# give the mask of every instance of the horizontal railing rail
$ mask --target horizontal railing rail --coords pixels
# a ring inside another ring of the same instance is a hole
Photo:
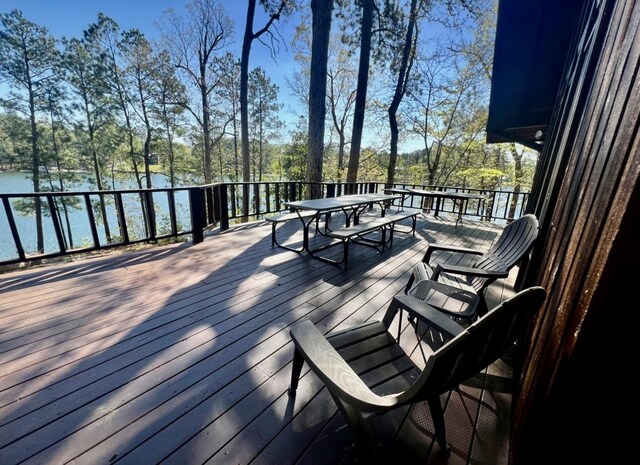
[[[501,190],[496,190],[447,186],[423,185],[417,184],[397,183],[390,187],[416,189],[449,192],[478,194],[484,197],[482,200],[470,200],[466,206],[462,216],[481,218],[483,220],[509,222],[522,216],[525,212],[526,205],[529,197],[529,192],[517,192]],[[440,208],[441,212],[457,214],[457,206],[452,199],[443,199]],[[407,199],[408,204],[405,206],[416,207],[417,203],[421,201],[420,197],[415,196]],[[384,189],[385,185],[379,185],[379,188]]]
[[[230,182],[188,187],[67,192],[9,193],[0,194],[0,236],[0,266],[147,242],[170,239],[191,235],[194,243],[203,241],[205,233],[217,226],[222,231],[234,224],[262,219],[266,215],[287,210],[285,202],[305,199],[313,185],[323,198],[348,194],[384,192],[386,185],[378,183],[311,183],[295,181],[271,182]],[[477,193],[483,195],[485,199],[466,203],[463,215],[488,220],[508,221],[523,214],[529,193],[408,184],[394,184],[393,187]],[[457,206],[446,200],[440,205],[440,212],[458,213]],[[404,206],[430,208],[429,204],[419,204],[420,198],[408,197]]]
[[[63,192],[13,193],[0,193],[0,230],[4,239],[0,245],[0,265],[39,260],[67,255],[166,239],[194,233],[192,217],[195,212],[187,210],[188,205],[199,209],[204,204],[201,200],[207,186],[192,187]],[[41,211],[39,228],[37,211]],[[198,224],[204,228],[208,224]]]

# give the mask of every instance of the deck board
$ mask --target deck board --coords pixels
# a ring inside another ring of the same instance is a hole
[[[293,346],[287,328],[303,318],[310,318],[324,334],[381,317],[392,298],[405,287],[412,265],[421,259],[429,240],[486,249],[501,229],[493,224],[467,221],[457,228],[452,220],[421,217],[415,237],[397,232],[393,247],[379,254],[371,248],[352,246],[349,271],[271,245],[269,224],[251,223],[210,235],[201,244],[173,244],[32,268],[0,274],[0,464],[35,463],[215,463],[348,463],[355,457],[348,430],[323,384],[304,367],[295,403],[287,395]],[[480,387],[464,387],[475,396],[479,419],[469,424],[482,426],[481,438],[472,442],[468,424],[460,435],[468,435],[468,445],[460,455],[463,463],[471,453],[476,464],[505,446],[504,410],[508,410],[508,393],[490,393]],[[411,429],[410,410],[404,408],[380,423],[381,453],[394,457],[429,457],[431,436]],[[299,244],[302,236],[295,224],[278,230],[287,243]],[[493,285],[491,298],[499,300],[509,293],[508,285],[500,282]],[[454,425],[460,409],[448,409]],[[339,246],[327,254],[340,254]]]

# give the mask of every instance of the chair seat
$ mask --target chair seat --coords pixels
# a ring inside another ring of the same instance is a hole
[[[379,395],[386,395],[406,390],[417,378],[421,371],[413,362],[380,321],[374,321],[355,326],[343,331],[328,335],[327,340],[372,391]]]
[[[440,282],[428,280],[422,280],[417,282],[415,286],[409,290],[408,294],[456,318],[463,318],[469,320],[473,320],[477,312],[479,300],[479,296],[474,292],[449,285]]]
[[[475,289],[468,281],[468,277],[460,275],[456,275],[444,272],[438,277],[438,282],[468,292],[475,293]],[[434,272],[434,268],[428,264],[420,262],[415,265],[413,270],[414,282],[416,283],[423,280],[431,280]],[[412,287],[415,288],[416,284]]]

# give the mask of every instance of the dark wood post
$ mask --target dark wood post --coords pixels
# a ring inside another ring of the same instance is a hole
[[[193,242],[198,243],[203,242],[204,238],[204,229],[206,226],[206,210],[204,193],[202,189],[198,187],[189,188],[190,207]]]
[[[116,208],[120,230],[123,244],[128,244],[129,242],[128,227],[127,229],[124,207],[122,199],[122,192],[115,192],[115,198]],[[106,218],[102,219],[106,222]]]
[[[212,199],[211,200],[213,211],[213,223],[220,221],[221,214],[220,193],[221,188],[219,183],[211,188],[211,195]],[[212,224],[210,220],[208,224]]]
[[[169,215],[171,227],[171,234],[176,236],[178,231],[177,222],[176,210],[175,197],[175,191],[169,189],[168,194],[168,201]]]
[[[20,260],[24,261],[26,257],[20,238],[15,221],[10,204],[8,197],[3,197],[2,199],[10,229],[13,237],[15,246]]]
[[[281,208],[281,200],[280,183],[276,183],[275,186],[275,210],[280,212]]]
[[[243,197],[242,200],[242,216],[246,218],[248,216],[249,212],[249,187],[247,183],[243,183],[242,186]]]
[[[331,198],[336,196],[336,184],[334,183],[327,185],[327,198]]]
[[[219,216],[219,226],[221,231],[229,229],[229,212],[228,197],[227,184],[219,184],[217,187]]]
[[[154,241],[156,237],[156,233],[155,210],[153,200],[153,193],[148,190],[144,190],[144,196],[146,208],[149,239]]]
[[[89,194],[84,194],[85,203],[87,211],[88,221],[89,219],[89,224],[94,245],[95,249],[100,247],[99,237],[96,225],[95,216],[93,210],[93,206],[91,202]]]
[[[62,232],[56,205],[54,199],[52,195],[47,195],[47,199],[51,217],[53,224],[55,233],[61,255],[66,253],[66,246]]]
[[[296,199],[296,186],[295,182],[290,182],[289,185],[289,196],[288,200],[291,201],[295,201]]]
[[[215,210],[215,204],[213,196],[213,188],[210,186],[205,187],[206,201],[206,211],[207,215],[206,217],[207,225],[215,223],[217,218]]]

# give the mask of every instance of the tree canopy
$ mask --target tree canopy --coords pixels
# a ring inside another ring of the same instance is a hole
[[[169,185],[245,180],[370,181],[392,183],[525,190],[536,162],[535,153],[508,144],[488,145],[484,143],[496,13],[493,0],[370,0],[325,2],[282,0],[249,2],[245,24],[235,25],[221,0],[193,0],[180,10],[168,9],[157,18],[159,37],[147,37],[138,29],[123,30],[115,20],[100,12],[79,37],[53,37],[44,26],[32,23],[18,10],[3,13],[0,19],[0,76],[5,84],[0,92],[0,162],[5,168],[30,169],[35,190],[70,188],[75,170],[88,170],[97,189],[110,189],[116,177],[128,177],[139,187],[152,187],[152,172],[166,174]],[[295,65],[289,71],[286,90],[275,84],[267,67],[253,65],[248,52],[256,40],[254,49],[269,55],[278,67],[278,49],[289,46],[295,53]],[[288,21],[295,22],[296,35],[287,42],[278,29]],[[244,35],[236,38],[244,25]]]

